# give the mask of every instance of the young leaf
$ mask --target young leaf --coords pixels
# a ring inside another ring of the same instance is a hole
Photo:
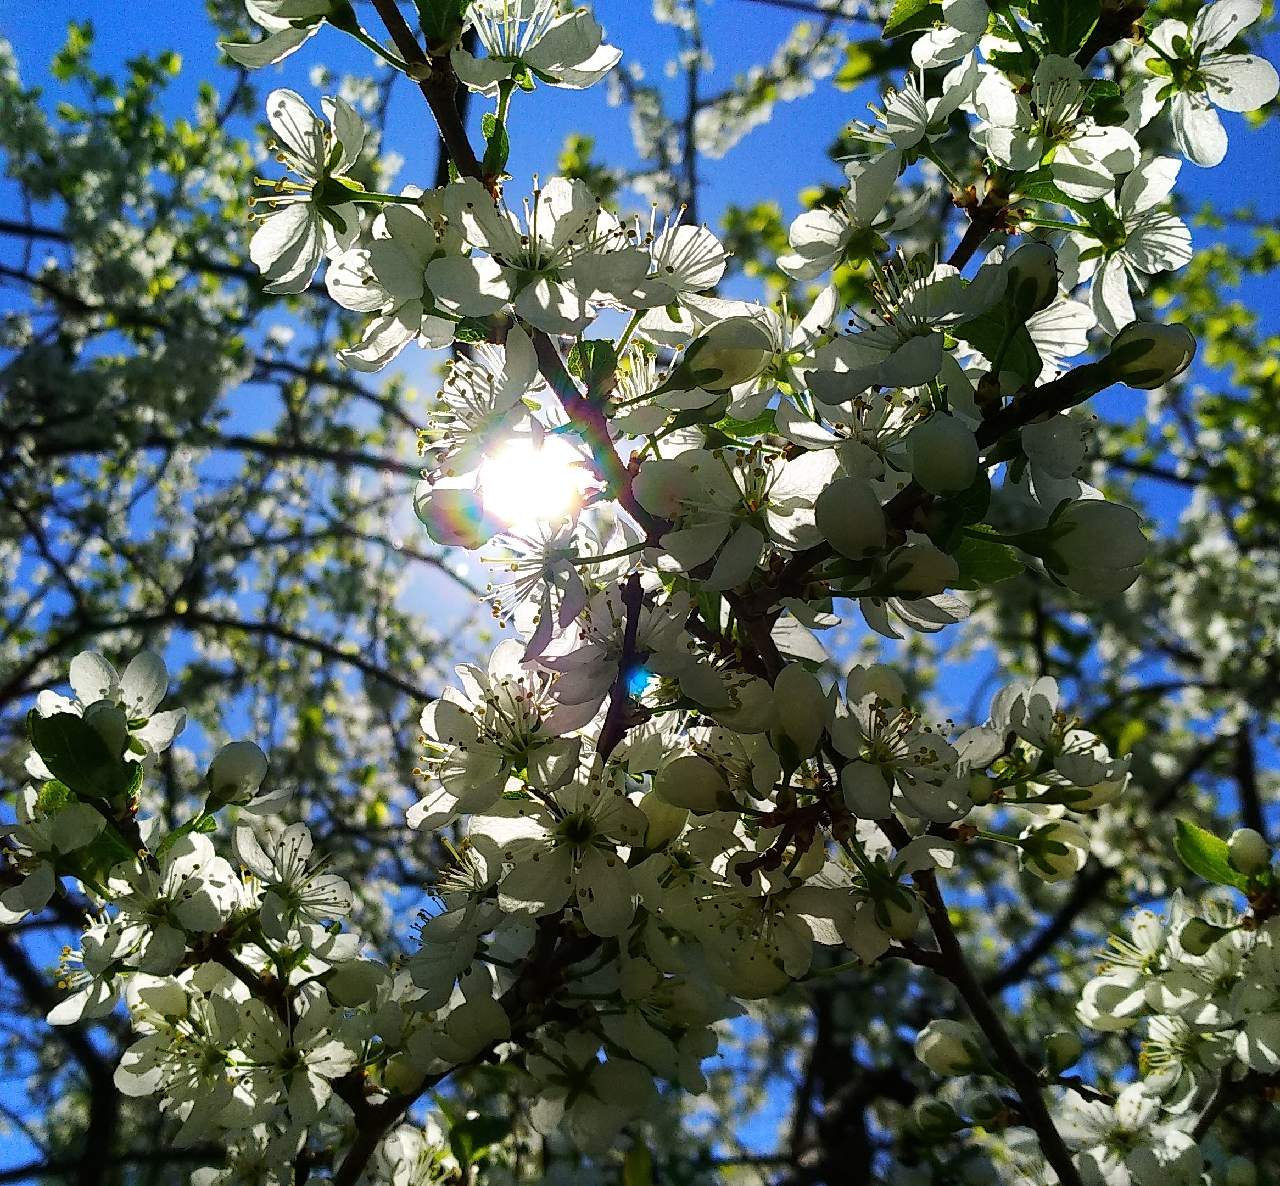
[[[576,343],[571,349],[566,363],[570,373],[582,381],[591,394],[601,394],[604,385],[613,377],[617,367],[617,355],[612,343],[606,340],[584,340]]]
[[[1176,822],[1175,850],[1183,863],[1189,870],[1211,883],[1231,886],[1242,891],[1248,888],[1248,879],[1229,864],[1227,842],[1212,833],[1180,817]]]
[[[1081,47],[1096,23],[1100,13],[1100,0],[1037,0],[1029,7],[1029,15],[1043,32],[1048,48],[1052,53],[1067,56],[1072,55]]]
[[[954,588],[971,590],[986,587],[1021,574],[1025,569],[1013,548],[995,541],[966,536],[959,547],[953,554],[959,568],[959,579],[954,583]]]
[[[942,18],[942,3],[929,0],[896,0],[882,33],[884,38],[892,38],[929,27]]]
[[[71,713],[55,713],[44,717],[34,710],[28,715],[28,734],[33,747],[55,778],[80,797],[119,801],[125,799],[136,786],[141,767],[137,764],[125,762],[122,756],[113,754],[99,733],[79,716]]]

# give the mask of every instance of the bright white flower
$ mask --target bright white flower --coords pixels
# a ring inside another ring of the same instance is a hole
[[[325,862],[312,860],[313,840],[305,824],[298,822],[283,828],[263,829],[261,833],[243,824],[235,830],[233,848],[239,862],[256,880],[262,892],[260,913],[264,934],[281,942],[288,942],[294,928],[322,928],[329,922],[350,912],[352,901],[350,888],[342,878],[323,871]]]
[[[509,299],[517,316],[549,334],[580,333],[594,313],[590,300],[597,294],[630,293],[649,271],[649,253],[629,245],[626,231],[605,211],[580,179],[554,178],[535,190],[531,201],[525,201],[523,223],[493,198],[477,180],[469,178],[452,184],[444,190],[444,208],[470,245],[488,253],[489,259],[473,255],[450,257],[437,262],[430,281],[440,305],[463,315],[487,315],[497,294]]]
[[[268,122],[278,138],[277,158],[301,178],[300,183],[282,179],[274,183],[270,194],[257,200],[273,209],[255,232],[249,245],[250,258],[263,274],[265,291],[276,293],[299,293],[306,289],[322,259],[351,245],[359,231],[359,209],[352,199],[361,191],[358,185],[343,178],[360,156],[368,130],[353,108],[342,98],[323,98],[322,105],[328,124],[315,115],[300,95],[288,89],[276,89],[268,95],[266,109]]]
[[[559,736],[550,723],[556,703],[551,694],[552,679],[524,665],[520,642],[507,638],[493,650],[487,671],[468,665],[456,668],[464,690],[447,688],[441,698],[424,708],[421,721],[427,748],[426,774],[438,784],[444,796],[432,795],[409,811],[410,826],[420,826],[428,817],[433,828],[445,823],[440,812],[453,816],[484,811],[493,806],[513,776],[542,792],[557,789],[576,774],[581,741]]]
[[[466,14],[488,56],[479,59],[460,46],[451,52],[451,61],[460,80],[471,90],[490,96],[497,95],[500,82],[529,74],[550,85],[570,89],[583,89],[596,83],[618,63],[622,51],[603,43],[603,32],[588,9],[580,8],[561,16],[558,0],[473,0]]]
[[[821,541],[814,519],[813,503],[836,470],[837,458],[828,450],[805,453],[791,461],[754,452],[692,450],[672,459],[656,459],[644,463],[634,485],[637,500],[649,511],[673,523],[673,529],[662,536],[662,546],[689,573],[711,563],[710,571],[700,581],[708,590],[732,589],[748,579],[769,539],[790,549],[801,549]]]
[[[617,846],[638,843],[647,828],[644,815],[627,799],[616,774],[597,772],[580,776],[543,799],[543,803],[513,803],[509,814],[494,814],[473,819],[472,839],[478,844],[498,843],[503,860],[512,866],[499,885],[499,903],[503,910],[531,913],[536,916],[553,913],[574,902],[588,931],[604,938],[623,934],[635,916],[634,889],[629,869]]]
[[[268,1006],[256,998],[244,1003],[238,1045],[241,1055],[237,1062],[237,1093],[249,1101],[254,1119],[266,1119],[282,1104],[292,1125],[303,1127],[314,1122],[332,1093],[332,1081],[342,1077],[356,1065],[357,1053],[341,1035],[341,1018],[324,1003],[319,994],[307,994],[297,1019],[288,1029]]]
[[[987,30],[991,12],[986,0],[942,0],[940,17],[933,27],[925,29],[911,45],[912,61],[921,68],[936,67],[961,58],[973,50]]]
[[[1113,1105],[1069,1093],[1064,1097],[1056,1123],[1065,1141],[1080,1151],[1075,1161],[1087,1186],[1179,1186],[1190,1181],[1185,1175],[1193,1165],[1197,1182],[1202,1164],[1198,1148],[1188,1135],[1158,1122],[1159,1101],[1145,1094],[1141,1082],[1125,1087]]]
[[[813,279],[850,256],[870,257],[886,249],[885,236],[914,222],[919,213],[918,203],[897,212],[886,211],[886,204],[896,184],[901,165],[901,152],[887,151],[866,162],[850,162],[845,169],[849,184],[835,209],[820,208],[803,213],[792,222],[788,235],[791,253],[778,257],[778,267],[797,280]]]
[[[245,0],[247,15],[267,33],[266,37],[252,43],[220,42],[219,47],[234,61],[247,68],[253,69],[276,63],[291,54],[318,31],[326,17],[340,17],[350,11],[348,0]]]
[[[719,284],[725,272],[728,256],[721,241],[706,227],[681,225],[669,220],[655,236],[651,226],[648,236],[652,270],[638,288],[642,300],[632,308],[670,306],[689,294],[703,292]]]
[[[1071,60],[1050,54],[1038,63],[1029,94],[1019,92],[1005,74],[991,69],[984,76],[974,96],[974,107],[983,123],[974,136],[997,163],[1021,173],[1045,165],[1059,189],[1069,197],[1088,203],[1112,192],[1116,178],[1130,172],[1139,160],[1139,147],[1132,135],[1121,127],[1099,125],[1081,112],[1086,96],[1084,71]]]
[[[909,74],[900,89],[887,91],[880,107],[868,104],[876,120],[872,124],[854,122],[850,133],[866,142],[907,151],[926,139],[934,139],[944,134],[950,116],[971,97],[981,77],[976,55],[967,52],[963,60],[943,77],[939,93],[926,99],[926,83],[923,69]]]
[[[1157,157],[1138,166],[1125,178],[1117,197],[1107,197],[1097,221],[1068,234],[1058,253],[1067,292],[1080,283],[1090,283],[1089,304],[1103,330],[1112,335],[1136,319],[1130,290],[1143,291],[1143,276],[1183,267],[1191,258],[1191,237],[1187,226],[1175,215],[1160,207],[1173,187],[1180,165],[1175,159]]]
[[[337,254],[326,271],[325,284],[331,298],[344,308],[373,314],[356,346],[339,352],[339,358],[354,371],[377,371],[389,363],[412,340],[427,348],[441,348],[453,340],[457,318],[439,314],[432,288],[432,278],[449,256],[461,253],[461,238],[445,221],[437,193],[423,195],[407,190],[407,196],[419,196],[420,208],[397,204],[387,206],[375,219],[369,233],[359,245]],[[505,290],[500,285],[488,301],[488,312],[496,312],[505,301]],[[497,279],[497,265],[488,260],[490,280]],[[483,277],[476,307],[483,307]],[[486,265],[476,261],[479,274]]]
[[[967,783],[956,776],[958,753],[945,739],[921,722],[920,714],[901,705],[901,689],[856,668],[850,673],[845,698],[830,729],[833,746],[850,762],[841,771],[841,786],[846,807],[863,819],[882,819],[890,815],[895,788],[899,796],[896,806],[905,813],[935,822],[954,822],[966,815],[971,806],[966,790]]]
[[[856,319],[860,331],[836,339],[818,351],[807,379],[816,397],[826,404],[844,404],[874,384],[885,387],[915,387],[935,379],[942,370],[945,353],[944,334],[948,329],[983,314],[1001,295],[1006,279],[999,266],[983,267],[972,282],[962,277],[958,269],[946,264],[931,265],[922,260],[889,267],[876,266],[875,310]]]
[[[1225,52],[1230,44],[1261,17],[1260,0],[1221,0],[1200,8],[1190,29],[1181,21],[1171,18],[1158,23],[1132,58],[1137,81],[1126,99],[1138,125],[1145,125],[1169,102],[1172,127],[1179,150],[1197,166],[1218,166],[1227,152],[1227,136],[1215,107],[1232,112],[1254,111],[1274,99],[1280,86],[1280,78],[1271,63],[1256,55]]]
[[[64,712],[85,717],[105,739],[109,739],[116,754],[123,748],[125,761],[137,762],[167,749],[186,725],[186,709],[157,711],[168,689],[168,672],[162,657],[146,650],[132,659],[121,676],[103,656],[94,652],[81,652],[71,661],[69,677],[74,699],[47,690],[38,694],[35,707],[42,717]],[[32,753],[26,763],[27,772],[35,779],[46,781],[54,777],[37,754]]]
[[[17,823],[0,830],[1,849],[8,865],[22,879],[0,893],[0,926],[12,926],[28,915],[44,908],[53,896],[61,873],[70,872],[65,860],[68,855],[90,843],[102,830],[106,822],[102,814],[90,805],[73,801],[41,806],[39,794],[33,786],[25,786],[19,794],[17,804]]]
[[[1233,988],[1230,999],[1231,1013],[1239,1019],[1239,1029],[1235,1037],[1235,1052],[1238,1059],[1255,1071],[1270,1075],[1280,1072],[1280,941],[1280,928],[1272,921],[1263,930],[1238,982]]]
[[[227,861],[216,855],[208,836],[190,832],[173,843],[159,859],[159,868],[122,862],[112,872],[107,886],[112,901],[119,911],[118,922],[132,933],[139,949],[129,957],[131,965],[141,971],[162,974],[173,971],[187,948],[186,932],[201,934],[219,930],[240,900],[239,882]]]

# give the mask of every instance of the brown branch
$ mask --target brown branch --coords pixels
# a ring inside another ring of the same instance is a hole
[[[622,739],[626,730],[626,710],[631,701],[630,684],[633,668],[637,660],[637,640],[639,623],[643,602],[639,573],[632,573],[623,585],[622,600],[626,613],[624,631],[617,675],[610,690],[608,706],[596,747],[597,753],[606,760]]]

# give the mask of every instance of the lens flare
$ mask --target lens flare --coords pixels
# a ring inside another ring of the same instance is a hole
[[[588,477],[581,465],[582,457],[567,442],[556,436],[548,436],[539,444],[527,439],[513,441],[485,461],[480,468],[477,486],[486,512],[509,528],[522,529],[572,513],[581,505]]]

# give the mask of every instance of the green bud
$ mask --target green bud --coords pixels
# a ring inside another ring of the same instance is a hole
[[[1269,868],[1272,860],[1272,851],[1264,836],[1254,829],[1248,827],[1235,830],[1228,841],[1228,861],[1235,870],[1249,876],[1255,875]]]
[[[1164,325],[1142,322],[1133,322],[1120,331],[1113,340],[1106,361],[1110,373],[1128,386],[1143,389],[1151,389],[1161,386],[1187,369],[1196,353],[1195,337],[1182,324]]]
[[[1045,1042],[1045,1056],[1046,1066],[1052,1074],[1056,1075],[1078,1062],[1083,1050],[1083,1045],[1078,1035],[1069,1031],[1061,1031],[1051,1035]]]

